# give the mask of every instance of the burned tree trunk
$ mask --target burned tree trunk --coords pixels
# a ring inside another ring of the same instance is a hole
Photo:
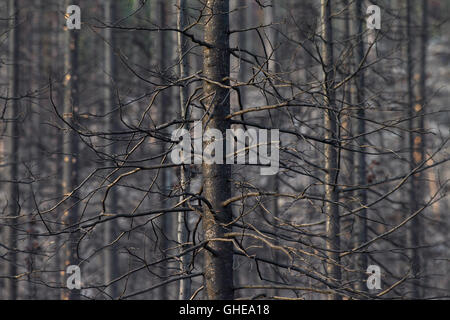
[[[203,179],[203,195],[212,207],[204,205],[203,227],[205,239],[209,241],[205,250],[204,273],[206,294],[208,299],[220,300],[233,299],[233,247],[231,242],[224,240],[226,233],[231,229],[228,225],[232,218],[232,212],[230,207],[223,207],[222,202],[231,197],[231,188],[230,184],[231,170],[230,165],[208,164],[204,162],[202,167]],[[207,129],[213,128],[221,131],[224,138],[226,129],[230,128],[230,124],[226,117],[230,112],[230,106],[229,89],[217,84],[229,85],[230,62],[229,43],[229,0],[207,0],[206,5],[206,19],[204,39],[208,46],[204,48],[204,57],[203,74],[206,79],[203,86],[205,98],[206,114],[203,121],[203,126]],[[203,141],[206,146],[208,141]]]
[[[62,184],[65,201],[62,223],[69,235],[64,247],[63,285],[65,285],[67,280],[66,269],[69,265],[78,265],[79,261],[77,253],[77,247],[78,241],[74,226],[78,220],[79,202],[77,189],[78,181],[79,147],[76,129],[77,125],[77,114],[79,113],[78,66],[78,46],[79,30],[67,30],[65,32],[64,71],[64,101],[63,99],[64,111],[63,116],[66,123],[63,139],[63,180]],[[60,297],[64,300],[69,300],[78,299],[80,292],[76,289],[71,290],[63,290]],[[66,1],[64,9],[68,7],[72,2]]]

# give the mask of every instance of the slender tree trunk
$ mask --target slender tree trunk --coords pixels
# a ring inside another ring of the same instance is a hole
[[[56,62],[50,64],[51,74],[54,79],[58,79],[55,85],[55,89],[58,112],[63,115],[64,111],[64,88],[63,84],[64,80],[61,76],[61,71],[64,67],[65,37],[65,30],[60,25],[60,11],[65,9],[61,8],[64,3],[57,3],[54,7],[54,15],[51,23],[53,32],[52,37],[52,43],[53,47],[51,59]],[[58,130],[55,135],[56,151],[55,168],[56,166],[56,178],[54,186],[54,192],[57,197],[64,198],[63,187],[63,169],[64,165],[63,144],[64,130]],[[64,267],[62,263],[63,255],[58,251],[62,249],[62,235],[56,235],[54,249],[55,247],[54,262],[55,270],[57,271],[54,278],[54,282],[64,284],[64,275],[63,271]],[[51,297],[56,300],[61,298],[61,292],[55,290],[55,295]],[[62,214],[58,212],[58,219],[62,219]],[[59,119],[55,119],[56,123]]]
[[[426,114],[427,94],[426,84],[427,74],[427,57],[428,35],[428,0],[421,0],[422,27],[420,47],[419,73],[419,87],[416,107],[415,110],[417,114],[418,126],[421,135],[414,138],[415,145],[415,157],[416,167],[424,161],[427,144],[425,133],[426,127],[425,118]],[[426,261],[428,260],[421,255],[419,250],[416,250],[415,255],[416,260],[414,264],[416,268],[414,271],[417,276],[425,271],[425,263],[421,261]],[[416,189],[421,197],[419,200],[422,205],[424,202],[423,194],[426,194],[426,182],[425,173],[419,173],[418,176],[419,180]],[[420,245],[423,238],[421,217],[417,217],[416,221],[413,220],[412,224],[413,224],[418,241],[415,245],[416,248]],[[425,296],[425,292],[421,292],[417,298],[422,298]]]
[[[367,194],[366,190],[363,186],[367,185],[367,176],[365,147],[366,143],[365,133],[366,129],[365,116],[365,96],[364,92],[365,88],[365,77],[364,70],[360,70],[355,78],[355,89],[354,102],[356,106],[357,123],[356,132],[357,138],[356,142],[359,147],[359,152],[356,157],[356,181],[359,188],[355,193],[358,200],[358,206],[365,206],[367,203]],[[355,58],[355,69],[359,66],[364,57],[364,45],[363,30],[364,14],[362,6],[363,0],[355,0],[353,5],[354,11],[354,33],[356,37]],[[360,210],[355,218],[355,224],[354,229],[357,237],[356,246],[360,246],[367,241],[367,209]],[[356,290],[363,291],[367,290],[366,281],[367,278],[366,273],[368,260],[366,253],[356,254],[356,267],[358,271],[358,278],[355,285]]]
[[[13,99],[8,109],[8,123],[7,127],[9,160],[10,164],[8,191],[8,198],[7,196],[8,206],[7,210],[9,229],[8,227],[7,240],[9,250],[6,274],[10,277],[6,282],[6,290],[9,300],[16,300],[18,297],[18,289],[17,282],[13,277],[17,275],[17,227],[19,212],[19,184],[17,183],[18,177],[19,145],[19,132],[20,100]],[[10,23],[9,46],[10,53],[10,81],[9,85],[10,89],[10,96],[15,97],[19,97],[19,46],[20,40],[19,9],[17,5],[18,0],[9,0]]]
[[[243,29],[247,27],[248,13],[250,10],[248,9],[250,4],[247,0],[236,0],[237,4],[235,5],[239,7],[238,17],[239,23],[239,29]],[[239,48],[249,50],[248,36],[248,32],[240,32],[238,36],[238,42],[237,44]],[[239,81],[244,82],[247,77],[247,73],[248,71],[246,62],[240,61],[239,76]],[[241,90],[241,99],[243,104],[245,105],[246,99],[246,91],[244,86]],[[241,53],[242,56],[245,57],[245,53]]]
[[[114,113],[115,106],[114,91],[114,86],[117,79],[116,63],[114,51],[115,49],[115,39],[112,28],[106,28],[105,31],[105,96],[105,114],[107,114],[106,123],[106,132],[114,132],[117,126],[116,121],[117,114]],[[111,245],[111,247],[106,248],[104,252],[104,281],[106,285],[119,276],[119,265],[117,248],[112,243],[117,235],[117,220],[112,220],[105,223],[104,236],[104,241],[105,245]],[[109,24],[114,24],[116,17],[115,12],[116,8],[114,0],[106,0],[104,4],[105,16],[105,21]],[[116,188],[113,187],[110,191],[108,197],[106,211],[113,213],[117,213],[117,195]],[[106,290],[107,295],[113,299],[118,297],[118,288],[117,284],[112,284]],[[113,156],[116,154],[116,145],[115,141],[110,141],[107,147],[106,154]]]
[[[341,117],[340,138],[342,141],[342,146],[348,148],[353,144],[352,138],[354,133],[354,105],[356,89],[353,82],[348,82],[343,89],[343,110],[341,110]],[[343,49],[350,54],[344,65],[343,72],[339,75],[343,78],[350,76],[354,69],[354,57],[351,53],[354,47],[353,41],[349,41],[352,36],[352,26],[354,18],[351,2],[348,0],[344,0],[342,4],[344,12],[343,31],[342,35],[346,42]],[[343,188],[353,187],[355,184],[355,154],[352,150],[340,149],[340,158],[341,164],[340,177],[339,181]],[[354,217],[350,217],[341,222],[341,230],[342,234],[351,233],[349,238],[345,240],[341,237],[341,247],[344,251],[357,245],[353,228],[354,224]],[[345,203],[348,210],[352,210],[354,206],[355,193],[351,190],[341,194],[341,202]],[[343,261],[350,269],[355,269],[355,262],[353,257],[349,257]],[[351,281],[353,277],[353,273],[346,273],[345,281]]]
[[[427,68],[426,63],[428,36],[428,6],[427,1],[421,0],[421,7],[422,23],[420,36],[418,86],[414,103],[412,78],[414,73],[412,57],[413,53],[412,32],[411,16],[415,3],[408,1],[407,8],[408,40],[408,94],[410,142],[410,170],[412,170],[421,164],[424,160],[425,146],[425,137],[423,133],[425,129],[424,116],[425,116],[426,92],[426,72]],[[422,259],[419,246],[421,245],[422,229],[421,217],[417,216],[411,222],[411,226],[409,232],[409,245],[411,249],[412,274],[413,278],[412,285],[412,298],[419,299],[423,296],[420,279],[422,270]],[[425,193],[425,182],[423,173],[417,173],[411,177],[410,188],[410,203],[411,207],[410,214],[414,213],[420,209],[423,203],[423,196]]]
[[[344,91],[345,99],[345,107],[348,109],[344,112],[342,112],[342,132],[341,134],[342,138],[347,139],[351,138],[353,134],[353,101],[355,101],[353,96],[356,91],[356,89],[353,83],[348,83]],[[343,177],[343,181],[346,186],[352,186],[354,183],[354,152],[346,150],[341,151],[343,162],[343,171],[340,176]],[[349,0],[344,0],[343,6],[348,9],[345,11],[344,34],[344,39],[350,39],[352,30],[352,22],[357,18],[353,18],[352,14],[351,5],[349,4]],[[349,76],[352,72],[355,64],[352,59],[348,59],[343,77]],[[351,202],[353,194],[353,192],[345,194],[345,200]],[[354,44],[349,41],[345,49],[346,50],[352,50]]]
[[[336,186],[336,180],[338,172],[338,155],[337,148],[330,144],[325,144],[325,168],[326,172],[325,179],[325,196],[326,232],[327,238],[326,245],[329,260],[326,267],[328,275],[332,281],[339,284],[341,277],[339,262],[340,239],[339,237],[340,227],[338,202],[339,198]],[[321,0],[321,13],[322,35],[323,41],[322,45],[323,73],[323,90],[326,110],[324,116],[325,139],[333,141],[337,141],[338,134],[337,125],[338,124],[334,85],[335,85],[335,78],[333,50],[333,42],[331,12],[331,1],[327,0]],[[335,293],[329,295],[329,299],[340,299],[339,295]]]
[[[415,128],[414,96],[414,92],[413,73],[414,75],[413,59],[414,41],[412,33],[412,22],[411,16],[414,11],[414,4],[412,0],[410,1],[406,1],[406,22],[407,44],[406,48],[407,64],[407,81],[408,115],[409,120],[408,127],[409,131],[410,165],[411,172],[416,166],[416,162],[414,159],[414,140],[416,136],[414,132]],[[417,247],[419,240],[417,227],[420,221],[416,218],[411,223],[410,229],[408,231],[408,245],[411,249],[410,250],[412,270],[412,275],[413,279],[411,283],[412,298],[417,298],[420,296],[419,289],[419,279],[415,278],[418,276],[419,259]],[[418,199],[418,193],[416,189],[417,185],[417,174],[410,177],[409,203],[410,201],[409,214],[411,214],[417,210],[419,206]]]
[[[187,49],[188,42],[185,36],[184,37],[180,31],[177,35],[178,48],[179,70],[180,78],[185,78],[188,76]],[[177,218],[177,240],[180,245],[180,252],[186,249],[186,244],[188,241],[188,232],[187,227],[189,220],[188,212],[179,212]],[[188,120],[190,114],[189,107],[187,104],[188,98],[188,88],[185,86],[181,86],[179,93],[181,118],[184,120]],[[178,10],[178,16],[177,25],[178,29],[183,30],[187,25],[187,5],[186,0],[177,0]],[[179,292],[178,296],[179,300],[186,300],[190,298],[191,294],[191,278],[181,279],[179,285]],[[180,180],[181,192],[184,193],[189,191],[189,179],[188,168],[184,166],[180,166]],[[183,274],[188,273],[189,266],[191,259],[191,253],[180,257],[180,270]],[[183,126],[184,130],[190,128],[186,122]],[[180,201],[184,201],[185,197],[183,193],[180,197]]]
[[[63,285],[65,285],[67,280],[66,269],[68,265],[78,265],[79,261],[77,251],[78,235],[71,229],[78,220],[79,203],[78,192],[74,192],[78,182],[79,147],[77,133],[71,128],[76,128],[77,124],[77,115],[79,111],[78,68],[78,44],[79,30],[65,30],[65,35],[66,45],[64,53],[64,103],[64,118],[72,127],[66,125],[63,140],[63,192],[66,199],[64,203],[63,226],[68,229],[69,233],[68,241],[64,245],[64,256]],[[61,296],[62,300],[69,300],[78,299],[80,292],[76,289],[71,290],[63,290]],[[77,1],[70,1],[66,0],[64,9],[71,4],[77,4]]]
[[[235,0],[235,7],[240,9],[237,13],[237,29],[244,29],[248,27],[248,23],[251,19],[251,6],[253,2],[250,2],[246,0]],[[235,275],[235,286],[239,286],[246,283],[258,281],[258,274],[250,271],[251,272],[240,272]],[[239,32],[238,35],[235,46],[243,50],[251,50],[250,47],[253,42],[248,40],[251,33],[247,32]],[[237,76],[239,82],[246,82],[249,78],[249,65],[241,59],[238,61],[239,69]],[[248,86],[239,87],[241,99],[241,103],[244,107],[247,103]],[[243,58],[247,57],[246,53],[239,52],[240,56]],[[240,298],[237,291],[235,298]]]
[[[168,69],[172,60],[173,51],[171,49],[172,39],[169,37],[170,33],[164,32],[160,32],[159,43],[159,48],[160,62],[163,76],[162,83],[167,84],[166,78],[169,74]],[[166,214],[161,217],[161,229],[163,233],[161,240],[161,247],[165,254],[168,249],[169,251],[169,240],[173,239],[176,228],[175,225],[175,220],[172,214]],[[171,189],[171,184],[173,173],[171,169],[162,169],[160,172],[160,179],[161,193],[160,195],[161,207],[167,207],[169,204],[168,195]],[[172,88],[169,88],[161,92],[160,117],[161,123],[166,123],[170,118],[171,114],[170,107],[172,104]],[[169,17],[168,4],[166,0],[160,0],[159,3],[160,23],[161,27],[166,27],[169,23]],[[160,287],[159,295],[161,299],[170,299],[171,291],[167,285]],[[165,279],[169,274],[168,269],[173,266],[168,262],[165,262],[165,267],[163,268],[162,277]],[[166,143],[161,143],[161,153],[165,152],[167,148]]]
[[[37,171],[39,176],[44,172],[41,149],[43,137],[46,133],[40,125],[43,116],[38,104],[34,101],[30,101],[30,116],[31,127],[27,132],[28,141],[33,141],[33,145],[28,148],[29,157],[29,161],[34,161],[33,157],[37,157]],[[37,288],[36,284],[39,272],[37,265],[38,261],[37,257],[39,244],[38,239],[35,235],[36,231],[36,221],[34,216],[30,214],[28,230],[29,234],[28,243],[28,247],[29,253],[27,262],[29,271],[28,282],[28,299],[33,300],[37,298]],[[32,19],[37,27],[36,32],[32,33],[30,37],[30,52],[33,52],[32,57],[39,57],[42,51],[42,41],[43,29],[40,23],[43,21],[42,6],[41,0],[35,0],[36,9],[33,13]],[[32,90],[36,90],[41,83],[41,73],[43,69],[44,59],[38,59],[38,61],[33,61],[30,71],[31,79],[30,81]],[[39,204],[42,194],[40,190],[42,185],[39,178],[34,186],[30,186],[30,212],[33,212],[35,207],[34,200]],[[36,136],[35,132],[43,133]]]
[[[277,52],[278,34],[277,30],[275,30],[276,16],[276,11],[275,7],[276,5],[273,0],[271,0],[264,9],[264,25],[268,26],[265,30],[266,37],[264,43],[268,61],[267,66],[269,81],[271,84],[276,85],[276,75],[279,70],[279,65],[277,60],[278,56]],[[272,202],[272,217],[270,218],[270,222],[273,226],[273,232],[277,233],[277,219],[279,216],[279,197],[273,197]],[[279,193],[280,186],[279,182],[278,173],[268,178],[268,186],[273,188],[273,192],[277,194]],[[273,113],[269,111],[269,116],[272,120],[272,127],[277,128],[280,126],[279,110],[275,110]],[[272,268],[272,278],[274,282],[280,282],[281,280],[276,268]],[[272,253],[272,260],[281,262],[282,256],[278,250]],[[275,98],[268,95],[268,103],[269,105],[278,103]],[[274,296],[280,296],[280,290],[276,289],[272,291]],[[275,240],[275,245],[280,245],[278,240]],[[267,86],[270,87],[268,82]]]
[[[204,203],[203,227],[205,240],[210,240],[205,251],[205,264],[204,273],[206,294],[208,299],[215,300],[233,299],[233,247],[231,242],[217,239],[224,239],[226,234],[231,229],[227,224],[232,220],[232,212],[230,207],[223,207],[222,202],[231,197],[231,188],[230,184],[231,170],[229,165],[208,164],[204,162],[202,166],[203,178],[203,196],[208,200],[212,207],[211,209]],[[204,38],[209,47],[204,47],[204,60],[203,75],[209,80],[229,85],[230,64],[229,43],[229,0],[206,0],[206,19]],[[205,129],[214,128],[220,130],[225,135],[226,129],[230,128],[229,121],[225,119],[230,112],[229,90],[204,80],[205,103],[208,113],[204,118],[203,125]],[[205,140],[204,147],[209,143]]]

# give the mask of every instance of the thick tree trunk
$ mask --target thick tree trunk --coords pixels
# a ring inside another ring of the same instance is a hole
[[[326,172],[325,179],[325,201],[326,227],[326,233],[327,237],[326,244],[326,248],[328,252],[328,262],[326,267],[328,275],[331,281],[339,284],[341,278],[341,274],[339,265],[340,257],[339,259],[340,241],[339,234],[340,230],[339,211],[338,203],[339,199],[336,184],[336,179],[338,172],[338,155],[337,148],[333,145],[329,144],[325,144],[325,168]],[[338,122],[334,88],[335,82],[335,78],[333,50],[333,41],[331,15],[331,1],[327,0],[321,0],[321,13],[322,35],[323,41],[322,45],[323,73],[323,87],[324,101],[326,110],[324,114],[325,139],[335,141],[337,141],[338,133]],[[329,299],[340,299],[339,295],[335,293],[329,295]]]
[[[203,177],[203,196],[208,200],[212,207],[211,209],[204,203],[203,227],[205,239],[210,240],[205,251],[205,266],[204,273],[206,294],[209,299],[233,299],[233,247],[231,242],[224,241],[225,235],[231,229],[228,225],[232,218],[232,212],[230,207],[223,207],[222,202],[231,197],[231,188],[230,184],[231,170],[229,165],[208,164],[204,162],[202,167]],[[229,43],[229,0],[206,0],[206,21],[204,37],[205,41],[210,46],[204,48],[204,62],[203,75],[209,80],[229,85],[230,62]],[[206,129],[213,128],[220,130],[225,138],[226,129],[230,128],[230,124],[225,118],[230,112],[230,105],[229,90],[208,81],[204,81],[205,104],[207,108],[207,114],[204,118],[203,125]],[[204,147],[209,143],[205,141]]]
[[[73,192],[78,184],[78,175],[79,149],[77,133],[72,128],[76,128],[77,124],[77,115],[79,111],[78,68],[78,44],[79,30],[65,30],[65,36],[66,44],[64,54],[64,103],[64,118],[72,127],[66,125],[63,140],[63,192],[66,199],[64,203],[63,225],[70,233],[67,241],[64,245],[64,256],[63,285],[65,285],[68,276],[66,273],[67,266],[72,265],[78,265],[79,261],[77,253],[77,248],[78,238],[77,233],[73,232],[72,228],[78,220],[79,203],[78,192]],[[63,290],[61,296],[62,300],[69,300],[78,299],[80,292],[76,289],[71,290]],[[65,9],[72,4],[77,4],[76,1],[65,1]]]
[[[13,300],[17,299],[18,295],[18,289],[17,282],[13,277],[17,275],[17,227],[19,212],[19,184],[17,183],[18,177],[19,145],[19,132],[20,100],[13,99],[8,109],[8,118],[9,122],[7,126],[8,148],[8,153],[10,166],[9,173],[8,195],[7,199],[8,203],[7,212],[9,229],[8,227],[7,240],[9,250],[6,274],[9,278],[6,282],[6,290],[8,299]],[[19,49],[20,37],[19,10],[17,4],[17,0],[10,0],[9,4],[10,20],[9,48],[10,60],[10,77],[9,85],[11,97],[19,97]]]

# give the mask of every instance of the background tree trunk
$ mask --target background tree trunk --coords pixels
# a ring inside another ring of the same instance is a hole
[[[6,273],[9,278],[6,282],[6,290],[8,295],[8,299],[13,300],[18,299],[18,290],[17,281],[14,277],[16,276],[18,271],[17,262],[17,239],[18,217],[20,212],[19,201],[18,167],[19,165],[19,122],[21,115],[20,102],[17,98],[19,95],[19,59],[20,29],[18,0],[9,0],[10,32],[9,38],[10,70],[9,94],[13,98],[7,111],[8,125],[7,124],[8,147],[8,151],[10,167],[9,171],[8,198],[7,216],[9,217],[8,226],[7,240],[9,251]]]
[[[408,93],[409,126],[410,164],[411,171],[421,165],[424,160],[425,152],[425,122],[426,86],[426,65],[428,34],[428,6],[427,1],[422,0],[420,8],[421,18],[421,27],[419,48],[418,71],[417,77],[418,83],[416,93],[414,98],[414,74],[413,61],[415,43],[413,37],[413,24],[411,20],[411,15],[414,15],[415,1],[408,1],[407,6],[407,43]],[[423,295],[422,290],[423,281],[421,279],[423,271],[421,248],[422,232],[422,216],[417,216],[411,222],[409,233],[409,246],[411,250],[412,278],[412,298],[417,299],[421,299]],[[419,210],[424,204],[424,199],[426,180],[423,173],[417,173],[411,176],[410,189],[410,215]]]
[[[360,69],[355,77],[355,92],[354,101],[356,108],[357,123],[356,130],[356,143],[359,149],[356,158],[356,182],[358,186],[363,186],[367,185],[366,153],[366,147],[367,142],[365,136],[366,127],[365,116],[365,77],[364,70]],[[353,5],[354,11],[354,36],[356,37],[355,60],[354,65],[357,69],[363,60],[365,52],[364,45],[364,35],[363,24],[365,21],[365,14],[362,6],[363,0],[355,0]],[[356,213],[354,229],[356,236],[356,247],[358,247],[367,241],[367,211],[365,208]],[[356,267],[358,271],[358,276],[355,287],[359,291],[367,291],[366,282],[367,278],[366,274],[368,258],[366,253],[356,254]],[[357,206],[360,207],[367,205],[367,190],[363,187],[356,192]]]
[[[407,60],[407,88],[409,125],[410,171],[412,171],[419,165],[422,160],[422,155],[419,150],[416,150],[422,143],[416,144],[416,140],[423,138],[415,131],[420,129],[417,126],[417,118],[416,106],[414,100],[414,60],[414,51],[415,41],[413,35],[413,20],[414,10],[416,2],[412,0],[406,2],[407,44],[406,50]],[[420,252],[418,247],[420,244],[420,217],[416,217],[412,220],[408,235],[408,244],[411,253],[410,257],[411,261],[412,275],[413,278],[411,282],[412,298],[420,299],[421,295],[420,282]],[[419,188],[418,174],[413,174],[410,179],[410,189],[409,193],[410,199],[410,205],[409,216],[420,209],[420,198],[421,194]],[[418,110],[419,113],[422,107],[419,105]]]
[[[270,0],[264,10],[264,25],[266,25],[264,42],[267,64],[267,77],[266,86],[274,92],[274,97],[268,94],[266,99],[269,106],[280,102],[276,97],[278,96],[277,81],[277,74],[280,70],[278,58],[279,54],[278,47],[277,14],[274,1]],[[273,232],[277,232],[278,219],[280,210],[278,197],[273,197],[272,204],[270,208],[272,216],[269,219],[269,223],[273,225]],[[267,187],[277,194],[280,192],[280,186],[278,174],[269,177]],[[276,111],[271,113],[270,110],[268,116],[271,121],[271,127],[276,128],[280,128],[280,113]],[[282,262],[282,255],[279,250],[271,250],[271,258],[275,261]],[[275,267],[272,267],[272,281],[279,283],[283,282]],[[280,290],[273,290],[273,296],[280,296]],[[279,246],[279,241],[275,241],[274,244]]]
[[[340,232],[339,209],[338,205],[339,197],[336,184],[338,172],[338,155],[336,147],[331,144],[325,144],[324,157],[325,155],[325,196],[326,234],[327,238],[326,247],[328,254],[327,273],[332,282],[338,284],[341,278],[339,253],[340,247]],[[323,41],[322,46],[323,74],[323,81],[324,107],[326,108],[324,115],[325,139],[336,143],[338,136],[338,126],[337,111],[335,99],[335,78],[333,50],[333,40],[331,14],[331,1],[327,0],[321,0],[321,17],[322,37]],[[329,294],[329,299],[338,299],[341,297],[337,293]]]
[[[181,32],[177,32],[177,40],[180,78],[182,79],[188,77],[188,42],[185,36]],[[189,234],[187,228],[189,221],[189,212],[179,212],[177,218],[177,241],[180,245],[180,253],[188,247],[185,244],[190,240],[188,238]],[[190,117],[190,109],[188,104],[188,87],[183,85],[179,89],[180,110],[181,118],[186,121],[188,121]],[[187,25],[187,5],[186,0],[177,0],[178,12],[177,26],[179,30],[184,30]],[[181,191],[180,202],[185,199],[184,192],[189,192],[189,172],[187,166],[180,166],[180,183]],[[181,280],[180,280],[178,296],[179,300],[186,300],[190,298],[191,294],[191,278],[186,278]],[[191,254],[180,256],[180,271],[185,275],[188,271]],[[187,122],[183,124],[183,128],[189,130],[189,126]]]
[[[117,71],[115,53],[116,43],[112,28],[105,28],[105,69],[104,73],[105,85],[105,111],[107,115],[105,128],[107,132],[114,132],[117,128],[116,120],[118,115],[115,111],[115,105],[114,90],[117,78]],[[117,220],[112,220],[105,223],[104,236],[104,241],[105,245],[112,245],[104,250],[104,279],[106,285],[119,276],[119,261],[118,257],[117,246],[112,244],[117,236]],[[111,25],[116,21],[116,6],[114,0],[107,0],[104,2],[105,18],[105,22]],[[111,213],[116,214],[118,208],[117,203],[117,195],[116,188],[112,187],[109,192],[107,200],[106,213]],[[106,290],[107,295],[113,299],[118,297],[118,285],[116,283],[109,286]],[[106,149],[106,153],[113,157],[117,154],[117,149],[115,141],[109,141]]]
[[[63,192],[66,199],[63,216],[63,225],[69,233],[68,240],[64,245],[64,249],[63,286],[65,286],[67,278],[66,270],[69,265],[78,265],[79,261],[77,251],[78,237],[78,233],[74,232],[74,225],[78,221],[79,201],[78,196],[79,192],[75,190],[78,185],[78,173],[79,155],[78,134],[72,129],[77,129],[77,116],[79,112],[79,96],[78,83],[79,79],[78,68],[78,44],[79,30],[68,30],[66,27],[65,34],[66,45],[64,53],[64,112],[63,116],[68,125],[66,125],[63,140]],[[68,300],[79,299],[80,291],[76,289],[70,290],[62,290],[61,299]],[[64,10],[71,4],[77,5],[77,1],[70,1],[66,0]]]
[[[173,43],[172,33],[160,32],[159,37],[159,52],[161,64],[162,84],[165,85],[169,84],[170,70],[174,51],[171,50]],[[174,234],[176,230],[175,221],[173,214],[166,214],[161,217],[161,229],[162,233],[161,240],[161,247],[165,256],[168,252],[170,247],[170,243],[174,238]],[[173,170],[169,169],[163,169],[159,171],[160,179],[160,201],[162,209],[170,206],[170,199],[168,196],[172,187]],[[160,111],[158,116],[161,123],[165,123],[171,118],[172,94],[172,88],[170,87],[161,92],[160,105],[159,104]],[[166,0],[159,0],[160,25],[162,29],[171,24],[169,6]],[[170,299],[171,295],[171,291],[168,286],[162,286],[159,293],[161,299]],[[165,262],[165,266],[162,273],[163,281],[167,278],[169,273],[168,269],[174,266],[169,262]],[[160,152],[163,153],[167,151],[167,143],[160,142],[161,149]]]

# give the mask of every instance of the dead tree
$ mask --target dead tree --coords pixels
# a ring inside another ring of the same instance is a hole
[[[78,84],[79,80],[78,65],[78,50],[79,30],[70,30],[66,27],[65,31],[64,64],[64,101],[63,99],[64,110],[65,130],[63,138],[63,172],[62,183],[64,198],[64,209],[62,223],[68,235],[66,243],[64,245],[64,260],[62,285],[66,285],[66,268],[70,265],[78,265],[79,261],[77,252],[78,240],[75,224],[78,220],[79,202],[77,187],[78,186],[79,154],[79,148],[77,130],[77,121],[79,110],[79,93]],[[68,300],[78,299],[80,294],[79,290],[75,289],[69,291],[65,289],[61,291],[61,299]],[[74,1],[65,1],[65,10],[70,4],[74,4]]]
[[[208,299],[233,299],[233,246],[226,238],[226,233],[230,231],[228,224],[232,218],[232,212],[229,206],[224,207],[223,202],[231,197],[231,188],[230,184],[231,170],[230,165],[209,164],[204,161],[202,166],[203,180],[203,194],[208,203],[203,205],[204,209],[203,223],[204,237],[208,242],[204,255],[204,268],[205,288]],[[207,0],[206,5],[204,35],[205,46],[203,53],[204,57],[203,74],[205,78],[203,87],[204,93],[204,102],[206,114],[203,121],[203,125],[206,130],[212,128],[220,130],[225,138],[226,130],[230,128],[230,124],[226,117],[230,112],[229,82],[230,66],[229,35],[229,0]],[[204,141],[204,149],[208,142]]]

